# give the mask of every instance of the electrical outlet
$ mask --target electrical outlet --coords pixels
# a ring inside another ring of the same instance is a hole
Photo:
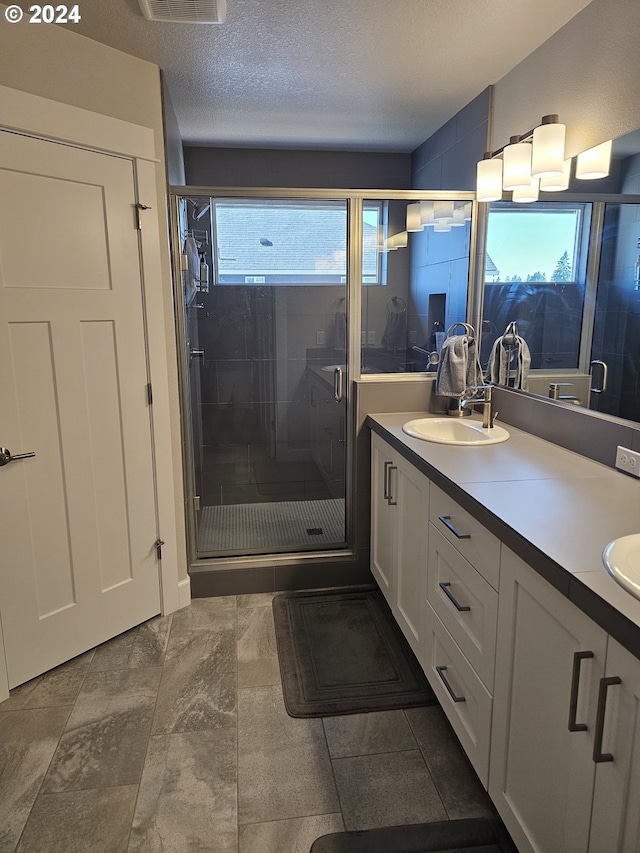
[[[616,468],[634,476],[640,479],[640,451],[634,451],[618,445],[616,457]]]
[[[367,336],[367,343],[370,345],[375,345],[376,336],[376,332],[374,331],[368,331]]]
[[[317,346],[321,346],[325,345],[325,332],[323,331],[316,331],[316,344]]]

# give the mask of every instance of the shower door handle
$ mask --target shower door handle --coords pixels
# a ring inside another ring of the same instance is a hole
[[[334,398],[336,402],[341,402],[343,395],[343,381],[342,370],[339,366],[334,369]]]
[[[22,459],[27,458],[35,457],[35,452],[30,452],[19,454],[12,455],[8,448],[0,447],[0,467],[6,465],[10,462]]]
[[[600,394],[606,391],[608,374],[608,365],[604,361],[595,359],[590,362],[590,368],[589,372],[592,377],[593,375],[593,369],[595,365],[602,366],[602,379],[600,388],[591,387],[591,393]]]

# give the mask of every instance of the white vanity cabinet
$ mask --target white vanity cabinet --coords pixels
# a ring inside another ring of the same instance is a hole
[[[430,525],[426,599],[424,607],[425,671],[440,702],[485,788],[488,783],[492,702],[497,621],[500,542],[439,488],[430,483]],[[490,577],[496,588],[486,578]]]
[[[640,661],[441,489],[423,475],[377,434],[372,432],[372,569],[463,747],[521,853],[640,853]]]
[[[539,853],[618,853],[639,850],[640,734],[640,662],[607,636],[606,632],[504,546],[502,556],[489,792],[521,853],[532,851]]]
[[[371,504],[371,570],[417,658],[422,662],[424,655],[421,640],[422,602],[425,598],[428,531],[429,480],[374,433],[372,437]]]
[[[601,686],[604,714],[602,740],[597,745],[606,758],[610,754],[613,760],[597,763],[589,847],[589,853],[607,853],[611,850],[621,853],[638,853],[640,849],[640,660],[609,636],[606,662],[605,679],[612,679]]]

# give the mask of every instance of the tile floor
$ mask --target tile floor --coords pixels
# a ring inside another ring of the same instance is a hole
[[[493,809],[439,706],[319,719],[292,719],[286,713],[282,702],[270,594],[200,599],[169,617],[158,617],[12,691],[0,708],[0,848],[3,853],[205,853],[307,853],[313,840],[324,833],[394,824],[494,815]]]

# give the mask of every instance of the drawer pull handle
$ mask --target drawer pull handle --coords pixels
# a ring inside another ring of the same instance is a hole
[[[390,461],[385,461],[384,464],[383,492],[383,496],[385,500],[389,501],[389,468],[393,463]]]
[[[449,589],[451,582],[440,582],[439,586],[447,597],[451,601],[458,611],[463,612],[470,611],[471,607],[467,605],[461,605],[454,596]]]
[[[604,729],[606,708],[607,692],[609,686],[614,685],[618,685],[622,683],[620,678],[616,676],[600,678],[596,723],[596,728],[594,741],[593,760],[596,763],[610,762],[614,760],[614,756],[610,753],[602,753],[602,747]]]
[[[576,720],[581,664],[582,660],[595,657],[593,651],[579,651],[574,653],[570,700],[569,719],[568,728],[569,732],[586,731],[588,727],[585,723],[577,723]]]
[[[452,688],[448,682],[444,674],[447,670],[447,666],[436,666],[435,668],[437,673],[454,703],[458,703],[466,701],[466,698],[463,696],[457,696]]]
[[[391,464],[388,470],[388,490],[387,501],[390,506],[397,506],[397,498],[395,501],[393,498],[391,486],[391,471],[398,471],[397,466]]]
[[[440,515],[439,520],[459,539],[470,539],[472,534],[464,533],[460,533],[454,526],[450,521],[451,515]]]

